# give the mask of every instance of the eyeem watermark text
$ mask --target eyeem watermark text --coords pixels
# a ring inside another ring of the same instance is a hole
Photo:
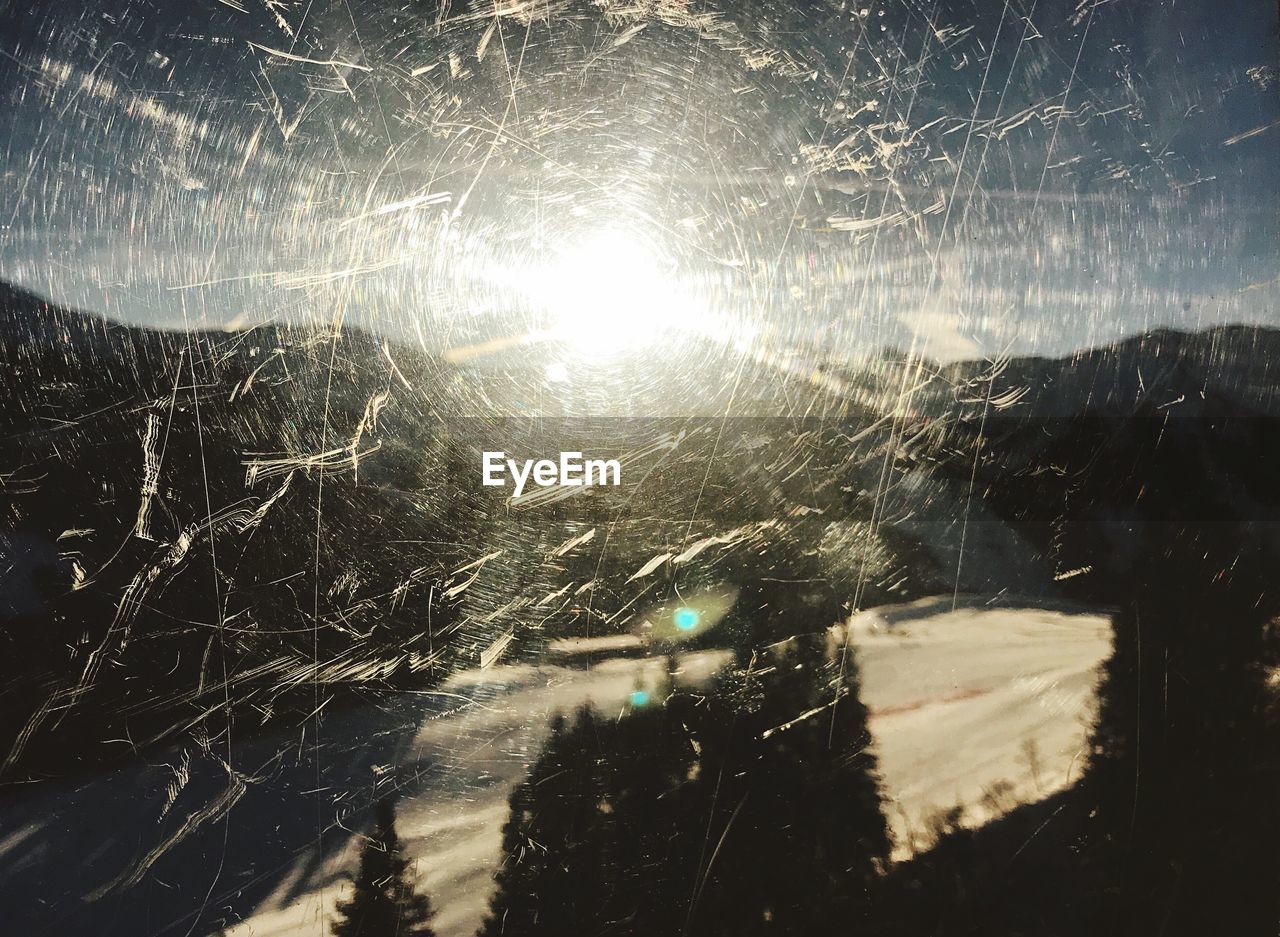
[[[620,486],[621,463],[613,459],[584,459],[582,452],[560,452],[558,461],[549,459],[519,461],[506,458],[506,453],[501,451],[486,451],[482,453],[483,486],[502,487],[507,485],[507,475],[514,483],[513,497],[520,497],[529,482],[541,487],[574,487],[602,485]]]

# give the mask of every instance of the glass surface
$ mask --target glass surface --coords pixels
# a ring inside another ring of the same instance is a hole
[[[1280,933],[1280,314],[1280,31],[1275,4],[1258,0],[806,0],[109,0],[85,4],[0,1],[0,913],[5,933],[67,937],[499,937],[834,935],[1272,935]]]

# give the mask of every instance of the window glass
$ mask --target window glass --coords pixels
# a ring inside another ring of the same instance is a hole
[[[342,937],[1275,934],[1280,858],[1279,424],[1280,36],[1275,5],[1251,0],[110,0],[87,4],[0,2],[0,913],[20,935]]]

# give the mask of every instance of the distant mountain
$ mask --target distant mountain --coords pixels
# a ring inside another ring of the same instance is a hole
[[[636,629],[654,584],[736,582],[768,555],[783,580],[817,556],[825,577],[856,606],[952,591],[1062,596],[1115,605],[1125,600],[1136,560],[1169,536],[1169,522],[1212,522],[1226,551],[1240,526],[1275,517],[1277,331],[1238,328],[1191,334],[1159,332],[1064,359],[1023,359],[928,368],[884,357],[846,373],[779,371],[760,357],[731,380],[710,349],[689,348],[589,386],[532,380],[514,367],[476,372],[365,333],[270,326],[237,333],[147,331],[51,306],[19,289],[0,287],[0,437],[0,608],[3,673],[4,775],[67,770],[109,756],[125,733],[139,746],[235,706],[242,731],[284,709],[313,710],[317,686],[419,685],[559,636]],[[515,505],[478,483],[480,449],[582,448],[619,455],[627,466],[624,488]],[[1180,588],[1234,588],[1255,570],[1203,549],[1195,566],[1179,569]],[[608,400],[609,418],[557,418],[589,412],[613,381],[636,396]],[[1277,552],[1272,534],[1253,524],[1259,562]],[[735,420],[707,419],[733,399]]]
[[[4,520],[0,535],[4,658],[21,664],[6,675],[0,705],[13,734],[1,746],[11,768],[28,758],[54,765],[96,760],[98,746],[128,724],[139,744],[216,707],[229,694],[270,710],[272,697],[317,678],[367,677],[417,650],[418,624],[433,601],[416,589],[430,578],[446,578],[468,524],[452,494],[412,455],[433,439],[443,453],[449,446],[434,433],[433,402],[450,369],[428,356],[399,348],[394,366],[375,338],[351,331],[334,340],[315,333],[266,327],[239,334],[158,332],[129,328],[47,305],[34,296],[7,287],[0,295],[0,434],[5,440],[0,492]],[[423,542],[453,544],[421,554]]]
[[[1204,395],[1216,395],[1258,414],[1280,415],[1280,330],[1254,326],[1219,326],[1196,333],[1162,329],[1138,335],[1112,345],[1089,349],[1058,359],[1030,357],[993,362],[962,362],[943,367],[940,374],[950,383],[963,384],[977,381],[994,370],[999,372],[992,385],[992,401],[998,401],[1014,391],[1021,392],[1015,412],[1040,418],[1066,417],[1088,412],[1134,413],[1144,406],[1168,412],[1169,417],[1199,416]]]
[[[1172,589],[1225,589],[1234,577],[1236,586],[1260,589],[1254,597],[1263,603],[1264,584],[1240,581],[1251,573],[1240,557],[1280,557],[1280,490],[1275,481],[1280,459],[1280,331],[1253,327],[1224,327],[1193,334],[1162,330],[1058,360],[1031,358],[942,368],[940,386],[931,387],[922,409],[937,417],[921,445],[933,452],[936,465],[971,489],[987,506],[1043,547],[1069,592],[1110,602],[1122,601],[1132,588],[1132,572],[1146,551],[1168,549],[1170,536],[1188,535],[1204,541],[1211,531],[1223,553],[1198,551],[1196,579],[1174,578]]]
[[[740,575],[741,561],[720,554],[756,549],[766,533],[778,533],[795,564],[816,543],[868,597],[906,579],[896,545],[867,528],[856,494],[840,491],[838,467],[849,461],[837,424],[820,433],[800,422],[743,418],[729,428],[691,415],[703,399],[766,399],[779,388],[751,375],[733,383],[713,369],[664,358],[635,379],[640,403],[660,419],[632,417],[614,400],[609,418],[575,418],[609,390],[607,383],[547,383],[538,369],[471,371],[360,331],[266,326],[243,332],[159,332],[119,326],[7,287],[0,296],[0,363],[11,376],[0,390],[0,434],[7,442],[0,470],[0,640],[5,660],[22,662],[0,681],[4,776],[65,772],[123,751],[119,738],[139,746],[236,715],[239,734],[290,711],[300,717],[346,687],[429,686],[454,670],[524,653],[548,637],[636,628],[643,596],[676,575],[710,584]],[[480,486],[480,452],[485,448],[526,456],[572,448],[621,458],[626,485],[511,505],[509,492]]]

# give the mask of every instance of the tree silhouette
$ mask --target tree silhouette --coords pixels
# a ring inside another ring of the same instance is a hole
[[[428,898],[415,890],[410,869],[412,862],[404,854],[403,846],[395,829],[394,803],[389,797],[377,803],[374,829],[362,851],[353,896],[347,901],[338,903],[337,909],[343,917],[332,925],[334,937],[435,937],[435,931],[429,926],[434,913]]]
[[[685,815],[692,748],[674,737],[684,731],[676,714],[689,708],[680,700],[671,707],[643,706],[622,719],[605,718],[585,706],[569,721],[557,715],[544,753],[511,797],[511,813],[503,832],[503,857],[495,879],[498,887],[480,937],[580,934],[678,933],[683,911],[676,894],[682,894],[693,852],[692,838],[676,835],[677,821]]]
[[[1078,599],[1114,607],[1114,650],[1100,680],[1089,762],[1079,784],[1041,805],[1029,805],[979,831],[948,831],[928,853],[898,866],[881,900],[881,932],[894,934],[1089,933],[1265,933],[1277,919],[1275,840],[1280,833],[1280,801],[1273,795],[1280,764],[1280,724],[1272,705],[1280,639],[1275,623],[1280,598],[1271,584],[1279,550],[1272,531],[1279,504],[1271,470],[1280,454],[1273,421],[1254,417],[1246,408],[1209,392],[1200,394],[1202,416],[1169,420],[1151,403],[1128,413],[1090,412],[1064,423],[1031,423],[1025,434],[1052,438],[1024,470],[992,462],[988,500],[1068,569],[1091,564],[1092,573],[1071,588]],[[1007,438],[987,423],[992,438]]]
[[[615,717],[583,708],[570,721],[557,716],[544,752],[512,796],[496,890],[481,937],[576,934],[615,935],[683,933],[700,937],[842,933],[866,916],[868,895],[888,857],[889,845],[855,664],[845,649],[830,648],[826,629],[844,614],[828,592],[756,577],[745,585],[731,621],[737,665],[713,686],[694,692],[680,690],[671,679]],[[679,671],[679,661],[671,658],[668,673]]]
[[[805,587],[759,578],[744,583],[730,626],[739,632],[738,664],[722,676],[716,698],[703,707],[702,767],[709,784],[709,828],[721,848],[703,859],[689,911],[690,933],[713,935],[848,933],[865,917],[871,892],[889,855],[889,837],[880,802],[879,782],[867,727],[867,711],[859,700],[859,674],[850,647],[829,644],[828,627],[844,617],[844,610],[825,584]]]
[[[588,922],[595,920],[599,893],[603,886],[599,825],[603,817],[598,808],[598,772],[601,764],[593,740],[594,715],[584,707],[571,725],[558,715],[553,721],[547,748],[527,779],[510,798],[511,812],[503,834],[503,860],[495,877],[499,890],[492,903],[492,913],[479,932],[482,936],[503,934],[542,935],[595,932]]]
[[[1258,518],[1275,518],[1278,500],[1268,468],[1275,465],[1280,445],[1271,422],[1257,420],[1247,408],[1210,392],[1202,395],[1202,417],[1167,420],[1149,403],[1127,418],[1087,417],[1051,459],[1074,470],[1067,446],[1088,454],[1089,462],[1070,476],[1078,496],[1096,513],[1128,517],[1123,531],[1090,522],[1091,516],[1068,516],[1059,537],[1075,556],[1103,557],[1111,587],[1097,598],[1116,602],[1115,649],[1099,688],[1099,712],[1092,739],[1094,752],[1081,789],[1093,808],[1081,852],[1082,867],[1095,869],[1101,921],[1117,931],[1174,935],[1208,932],[1262,933],[1277,920],[1275,839],[1280,826],[1275,790],[1278,728],[1266,710],[1268,674],[1275,661],[1273,619],[1280,605],[1270,581],[1277,559],[1276,543]]]

